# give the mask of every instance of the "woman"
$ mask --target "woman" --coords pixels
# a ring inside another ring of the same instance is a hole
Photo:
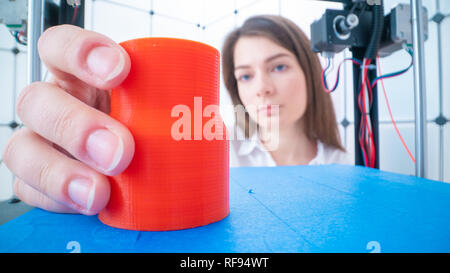
[[[317,55],[311,51],[308,38],[293,22],[280,16],[254,16],[245,21],[242,27],[234,30],[227,36],[222,50],[223,66],[223,77],[226,87],[235,106],[243,105],[245,109],[245,116],[236,114],[237,132],[233,132],[230,144],[230,166],[314,165],[335,163],[352,164],[351,159],[341,144],[333,106],[330,95],[324,91],[321,82],[321,66]],[[244,142],[239,136],[245,136]]]

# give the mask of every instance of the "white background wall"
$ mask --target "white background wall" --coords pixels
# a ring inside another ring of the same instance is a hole
[[[312,22],[320,17],[326,8],[341,8],[340,4],[323,1],[301,0],[126,0],[86,0],[86,28],[103,33],[118,42],[134,38],[150,36],[157,37],[165,36],[183,38],[200,41],[221,49],[224,36],[236,26],[240,26],[245,19],[255,14],[278,14],[288,17],[300,26],[309,37],[309,27]],[[450,122],[440,127],[433,121],[440,115],[437,30],[437,24],[429,21],[429,36],[425,50],[427,91],[428,141],[428,167],[430,179],[450,181]],[[6,125],[13,120],[19,121],[14,109],[15,99],[26,84],[26,48],[16,44],[4,25],[0,25],[0,150],[1,153],[13,130]],[[384,82],[394,117],[407,144],[414,155],[414,104],[413,77],[412,70],[401,76]],[[414,165],[397,136],[390,120],[383,94],[380,88],[379,95],[380,138],[380,164],[382,170],[414,175]],[[343,78],[339,87],[332,95],[339,124],[344,118],[351,122],[346,128],[340,125],[341,134],[345,145],[350,152],[354,152],[353,103],[351,69],[351,64],[347,64],[341,74]],[[397,71],[407,66],[410,61],[409,55],[404,52],[398,52],[381,61],[383,73]],[[0,164],[0,200],[11,198],[13,176],[4,164]],[[450,84],[443,80],[442,97],[442,113],[448,120],[450,116]],[[450,19],[446,18],[442,23],[442,45],[450,45]],[[450,75],[450,52],[443,46],[442,54],[443,76]],[[437,0],[423,0],[430,18],[437,12]],[[409,0],[385,0],[386,13],[398,3],[409,3]],[[440,0],[440,10],[445,15],[450,15],[450,1]],[[221,105],[232,104],[222,83],[221,90]],[[351,56],[347,51],[335,57],[335,67],[344,56]],[[232,123],[232,116],[224,115],[225,122]],[[443,168],[440,174],[439,157],[443,158]],[[13,54],[12,48],[20,49],[19,54]],[[332,70],[331,79],[335,75]],[[150,15],[151,9],[155,14]]]

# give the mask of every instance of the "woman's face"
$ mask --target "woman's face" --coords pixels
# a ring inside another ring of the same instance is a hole
[[[304,115],[307,103],[307,93],[304,73],[295,56],[288,50],[282,47],[265,37],[240,37],[236,44],[234,51],[235,77],[237,81],[238,91],[240,98],[250,117],[261,126],[266,126],[259,121],[270,118],[278,118],[280,128],[293,125]],[[276,113],[274,105],[279,105],[279,114]]]

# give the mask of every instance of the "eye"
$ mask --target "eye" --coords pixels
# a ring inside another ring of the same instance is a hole
[[[278,66],[274,67],[273,71],[278,72],[286,70],[287,66],[287,65],[282,64],[280,65],[276,65]]]
[[[244,82],[250,80],[250,76],[251,77],[249,74],[245,74],[243,75],[242,75],[238,77],[238,81]]]

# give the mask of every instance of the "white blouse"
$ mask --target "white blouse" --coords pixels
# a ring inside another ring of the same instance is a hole
[[[256,133],[249,139],[242,140],[242,138],[238,139],[230,139],[230,167],[259,166],[277,166],[269,151],[264,147]],[[308,165],[337,164],[341,164],[354,165],[354,159],[350,154],[326,145],[319,141],[317,141],[317,155],[310,161]]]

